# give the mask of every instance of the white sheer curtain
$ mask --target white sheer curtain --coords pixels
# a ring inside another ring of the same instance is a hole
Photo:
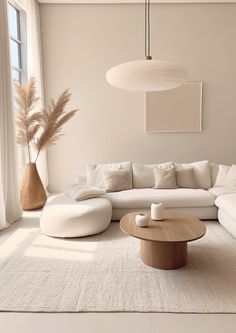
[[[36,78],[37,84],[37,88],[40,98],[40,102],[38,107],[44,108],[44,98],[43,81],[42,58],[41,37],[40,26],[39,3],[35,0],[14,0],[20,7],[24,9],[26,13],[27,29],[27,71],[28,77],[33,76]],[[46,152],[41,152],[39,157],[37,161],[37,166],[40,176],[40,177],[46,189],[47,188],[48,182],[47,161],[47,157]],[[23,158],[21,161],[21,176],[23,176],[23,172],[25,165],[27,161],[27,158]]]
[[[43,81],[42,60],[41,36],[40,29],[40,24],[39,5],[36,0],[27,0],[27,50],[28,58],[27,56],[28,62],[28,76],[32,75],[36,77],[38,91],[41,98],[40,108],[44,107]],[[46,152],[41,152],[37,162],[37,165],[40,177],[46,189],[48,184],[47,159]]]
[[[18,197],[19,193],[17,183],[17,174],[16,151],[13,114],[12,95],[12,84],[10,58],[9,43],[8,20],[7,8],[8,4],[7,0],[1,0],[0,3],[0,230],[9,226],[9,224],[18,219],[21,215],[21,211]]]

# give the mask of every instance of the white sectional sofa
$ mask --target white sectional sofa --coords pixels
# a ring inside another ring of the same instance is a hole
[[[194,176],[197,184],[196,188],[153,189],[154,182],[153,165],[142,165],[129,162],[113,163],[112,164],[88,165],[87,176],[80,178],[79,182],[85,183],[89,186],[93,186],[104,187],[103,178],[103,173],[107,170],[117,170],[122,169],[130,171],[130,180],[132,184],[132,188],[125,190],[114,192],[109,192],[102,195],[102,199],[107,201],[111,204],[112,210],[112,215],[111,220],[118,221],[125,214],[132,211],[139,211],[148,210],[153,202],[162,202],[168,209],[187,213],[200,219],[207,219],[218,220],[230,232],[236,237],[236,188],[232,188],[221,186],[216,187],[219,174],[219,165],[215,164],[211,164],[207,161],[201,161],[188,164],[181,164],[173,163],[177,169],[192,167],[194,171]],[[58,212],[58,208],[53,210],[53,205],[58,205],[58,198],[54,199],[45,206],[40,220],[42,232],[49,235],[59,237],[77,237],[81,236],[79,222],[81,215],[81,200],[77,205],[78,213],[75,212],[75,201],[64,194],[60,194],[60,202],[66,201],[67,218],[71,222],[70,215],[70,203],[73,208],[73,233],[66,231],[66,228],[70,228],[70,222],[63,221],[63,230],[58,233],[59,226],[57,222],[53,223],[52,219],[61,221],[61,216],[57,216]],[[78,228],[74,228],[74,223],[78,224]],[[91,202],[91,198],[85,201]],[[78,217],[76,222],[76,213]],[[89,215],[87,220],[89,224]]]

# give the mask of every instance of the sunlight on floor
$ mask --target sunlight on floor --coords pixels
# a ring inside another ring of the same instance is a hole
[[[50,238],[46,236],[41,236],[39,235],[36,239],[26,250],[24,254],[25,256],[38,258],[57,259],[69,260],[78,261],[93,261],[95,250],[96,252],[97,243],[93,242],[84,242],[65,240],[61,240]]]
[[[10,227],[13,232],[5,239],[0,242],[0,259],[5,259],[13,255],[30,257],[40,259],[58,259],[78,261],[92,261],[98,244],[97,242],[85,238],[81,239],[67,239],[53,238],[40,233],[39,222],[38,220],[41,213],[40,209],[35,211],[24,211],[23,216],[24,226],[22,222],[18,222]]]
[[[0,245],[0,258],[5,258],[9,257],[15,253],[16,251],[19,255],[19,251],[23,244],[24,248],[25,246],[25,242],[27,242],[32,235],[34,233],[39,229],[37,228],[32,228],[28,229],[22,228],[24,229],[18,229],[6,240]]]

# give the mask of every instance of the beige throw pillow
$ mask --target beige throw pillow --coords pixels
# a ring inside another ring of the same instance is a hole
[[[157,189],[172,189],[177,188],[175,172],[175,170],[173,166],[166,168],[156,167],[154,168],[155,184],[154,188]]]
[[[181,188],[190,188],[194,189],[197,188],[197,184],[195,178],[194,171],[192,167],[188,167],[190,168],[176,169],[175,168],[177,186]]]
[[[226,178],[225,176],[224,186],[227,187],[232,188],[236,188],[236,165],[232,165],[228,172],[227,173]]]
[[[104,173],[104,185],[106,192],[113,192],[131,189],[132,187],[132,183],[130,180],[130,175],[128,171],[124,170],[118,170],[116,171],[108,171]]]

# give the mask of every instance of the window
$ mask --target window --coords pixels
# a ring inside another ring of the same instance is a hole
[[[8,6],[9,29],[10,39],[10,48],[11,58],[12,74],[13,80],[23,83],[26,79],[26,46],[25,39],[26,35],[25,31],[25,14],[23,10],[22,10],[11,1]]]
[[[8,18],[10,41],[10,51],[11,61],[12,75],[12,79],[22,84],[25,84],[27,80],[27,52],[26,43],[27,37],[26,32],[26,12],[13,0],[9,0],[8,5]],[[26,163],[26,157],[25,150],[23,146],[17,145],[18,169],[18,179],[20,184],[24,171],[24,167]],[[15,90],[13,85],[13,98],[15,95]]]

